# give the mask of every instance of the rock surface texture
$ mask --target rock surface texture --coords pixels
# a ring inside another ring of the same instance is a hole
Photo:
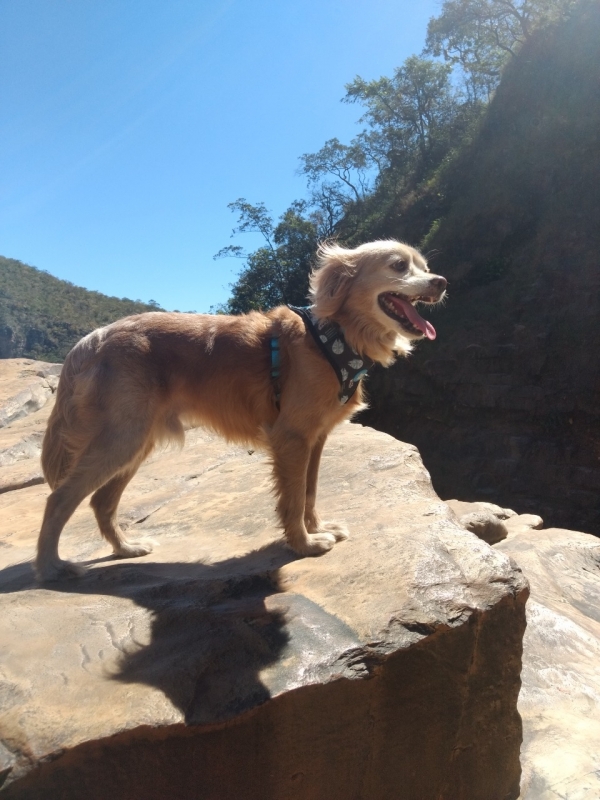
[[[48,488],[40,483],[39,450],[58,368],[19,359],[0,361],[0,419],[11,417],[0,429],[0,795],[7,798],[269,798],[488,798],[516,796],[519,722],[514,713],[525,584],[500,553],[513,557],[531,583],[519,708],[523,723],[521,800],[591,800],[600,797],[600,541],[592,536],[559,529],[539,530],[543,520],[486,503],[438,502],[415,449],[358,426],[345,425],[327,444],[322,471],[321,508],[349,522],[353,538],[321,559],[301,560],[283,547],[274,524],[267,463],[262,456],[226,446],[203,431],[190,431],[184,451],[160,453],[144,466],[124,497],[122,513],[133,533],[154,539],[156,552],[140,560],[114,562],[96,531],[90,509],[82,505],[67,527],[62,544],[65,556],[88,561],[92,568],[86,579],[37,588],[29,565]],[[506,538],[491,548],[456,527],[485,512],[504,526]]]
[[[600,540],[592,535],[560,529],[538,530],[517,526],[517,517],[509,521],[509,536],[496,545],[496,549],[514,558],[530,581],[532,594],[527,605],[527,627],[524,642],[523,686],[518,704],[524,724],[522,800],[597,800],[600,796]]]
[[[517,515],[510,509],[505,509],[490,503],[484,502],[468,503],[456,500],[446,501],[457,516],[461,525],[466,529],[474,533],[489,544],[494,544],[506,538],[508,534],[508,529],[504,521]],[[542,521],[540,517],[537,527],[541,527]]]
[[[322,512],[348,522],[353,536],[320,559],[300,559],[284,546],[275,524],[268,460],[262,455],[231,447],[204,431],[190,431],[184,451],[156,453],[142,468],[123,497],[122,514],[135,536],[153,539],[154,553],[131,561],[114,560],[97,532],[90,509],[82,505],[67,526],[61,544],[63,555],[90,565],[86,577],[36,587],[30,564],[48,487],[28,484],[0,494],[0,754],[1,796],[12,799],[199,798],[259,800],[309,799],[504,800],[519,796],[521,723],[517,708],[528,583],[510,559],[461,528],[451,510],[437,498],[415,448],[360,426],[345,424],[331,437],[324,454],[320,490]],[[52,401],[0,429],[0,452],[16,452],[23,441],[38,441]],[[39,364],[0,361],[0,407],[38,381]],[[5,485],[11,485],[10,471],[39,470],[36,455],[23,446],[20,458],[3,467]],[[7,368],[24,383],[17,390],[1,377]]]
[[[509,555],[521,566],[531,585],[531,596],[527,605],[527,627],[524,640],[522,683],[519,705],[524,727],[522,762],[521,800],[597,800],[600,796],[600,540],[592,535],[561,529],[538,530],[544,524],[539,516],[526,514],[522,515],[487,504],[449,501],[449,505],[460,518],[461,524],[485,505],[488,512],[495,510],[506,529],[506,538],[495,545],[496,549]]]

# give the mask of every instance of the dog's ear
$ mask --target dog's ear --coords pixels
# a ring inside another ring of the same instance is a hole
[[[317,255],[317,266],[310,276],[310,285],[309,298],[314,306],[316,315],[321,318],[333,316],[340,309],[346,298],[353,279],[355,278],[357,267],[354,251],[346,249],[334,243],[325,243],[320,246]]]

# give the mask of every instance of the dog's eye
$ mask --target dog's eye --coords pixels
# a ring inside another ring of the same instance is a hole
[[[405,271],[408,267],[408,261],[403,259],[394,262],[391,264],[392,268],[396,271],[401,272]]]

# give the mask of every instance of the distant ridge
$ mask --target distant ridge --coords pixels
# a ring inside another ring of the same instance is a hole
[[[16,260],[0,256],[0,358],[28,357],[53,362],[60,362],[79,339],[92,330],[128,315],[161,309],[155,302],[144,303],[126,298],[109,297],[99,292],[87,290]]]

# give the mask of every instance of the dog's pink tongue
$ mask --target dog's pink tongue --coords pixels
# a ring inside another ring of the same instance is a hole
[[[411,303],[396,296],[391,295],[391,298],[393,302],[401,307],[402,311],[412,324],[424,333],[428,339],[433,340],[436,338],[436,331],[432,324],[420,316]]]

